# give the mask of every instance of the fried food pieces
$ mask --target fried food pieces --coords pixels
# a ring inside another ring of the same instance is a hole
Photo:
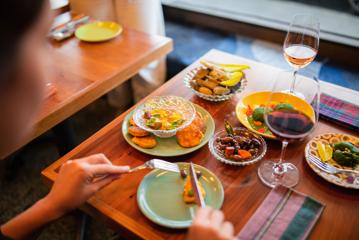
[[[194,147],[200,144],[206,130],[206,126],[202,116],[201,114],[197,112],[195,118],[191,124],[185,128],[177,132],[176,135],[177,141],[180,146],[187,148]]]
[[[133,136],[132,141],[132,142],[141,147],[147,149],[154,148],[157,144],[156,138],[148,132],[138,127],[135,123],[132,117],[131,117],[129,121],[128,133]]]
[[[203,137],[203,133],[201,131],[196,125],[192,124],[190,124],[190,125],[182,130],[177,132],[176,135],[178,144],[183,147],[188,148],[193,147],[199,145]]]
[[[136,137],[142,137],[149,136],[150,134],[150,133],[136,126],[130,126],[128,129],[128,133],[133,136]]]
[[[157,142],[154,136],[152,135],[148,136],[142,137],[134,137],[132,138],[132,142],[141,147],[144,148],[148,149],[153,148],[157,145]]]

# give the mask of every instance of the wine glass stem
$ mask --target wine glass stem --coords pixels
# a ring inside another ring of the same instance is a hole
[[[293,72],[293,78],[292,83],[290,89],[290,93],[294,93],[294,90],[296,82],[296,76],[298,71],[296,68]]]
[[[280,158],[278,162],[274,165],[274,174],[278,176],[282,175],[284,171],[282,164],[285,154],[287,146],[288,146],[288,141],[284,140],[282,142],[282,148]]]

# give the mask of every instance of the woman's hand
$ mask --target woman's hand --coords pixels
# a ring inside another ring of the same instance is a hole
[[[79,206],[88,200],[96,192],[116,179],[119,178],[121,173],[129,172],[129,166],[114,166],[107,158],[104,154],[97,154],[85,158],[67,161],[61,168],[59,173],[49,194],[45,197],[44,201],[52,205],[59,216]]]
[[[193,221],[192,225],[189,230],[188,236],[188,240],[206,239],[217,240],[230,240],[235,239],[233,225],[229,222],[224,221],[224,216],[222,212],[218,210],[214,210],[208,207],[199,209]]]
[[[85,158],[66,162],[61,168],[56,180],[49,194],[44,198],[35,203],[35,204],[25,211],[1,226],[1,232],[12,239],[25,239],[33,232],[48,223],[60,217],[68,211],[73,209],[81,205],[97,191],[110,183],[119,177],[121,173],[128,172],[129,166],[115,166],[102,154],[97,154]]]

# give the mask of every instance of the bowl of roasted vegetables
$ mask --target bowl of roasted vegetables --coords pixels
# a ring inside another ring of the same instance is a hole
[[[323,162],[331,165],[337,168],[347,169],[352,170],[357,170],[359,173],[359,138],[350,135],[333,133],[327,133],[315,137],[308,143],[305,150],[306,158],[310,154],[315,156]],[[335,184],[346,187],[359,189],[359,175],[352,174],[343,172],[334,174],[330,174],[323,171],[314,165],[308,160],[306,161],[312,169],[321,176],[327,180]]]
[[[138,127],[159,137],[164,138],[168,138],[173,136],[179,131],[185,128],[192,123],[196,115],[196,110],[191,102],[180,97],[174,96],[158,96],[151,98],[137,108],[133,116],[133,120]]]
[[[215,134],[212,138],[209,143],[209,147],[210,151],[215,158],[220,161],[227,164],[239,166],[249,165],[254,163],[260,160],[264,157],[267,149],[266,143],[262,137],[244,128],[232,128],[226,121],[225,125],[225,129],[217,132]]]
[[[245,70],[251,68],[247,65],[239,64],[220,64],[202,60],[201,62],[201,66],[194,69],[189,72],[185,75],[184,80],[185,85],[189,88],[198,96],[209,101],[221,101],[228,100],[236,94],[242,92],[247,84],[244,71]]]

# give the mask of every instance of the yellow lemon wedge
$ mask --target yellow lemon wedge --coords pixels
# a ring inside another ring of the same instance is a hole
[[[237,72],[242,71],[246,69],[250,69],[250,66],[241,64],[219,64],[219,65],[224,71],[229,72]]]
[[[241,80],[243,76],[243,73],[241,72],[236,72],[232,73],[230,78],[227,80],[219,83],[222,85],[225,86],[232,87],[239,83]]]
[[[324,144],[321,142],[319,142],[317,146],[318,146],[318,152],[321,160],[323,161],[327,161],[331,159],[332,158],[333,150],[330,146],[331,145],[325,144]]]

